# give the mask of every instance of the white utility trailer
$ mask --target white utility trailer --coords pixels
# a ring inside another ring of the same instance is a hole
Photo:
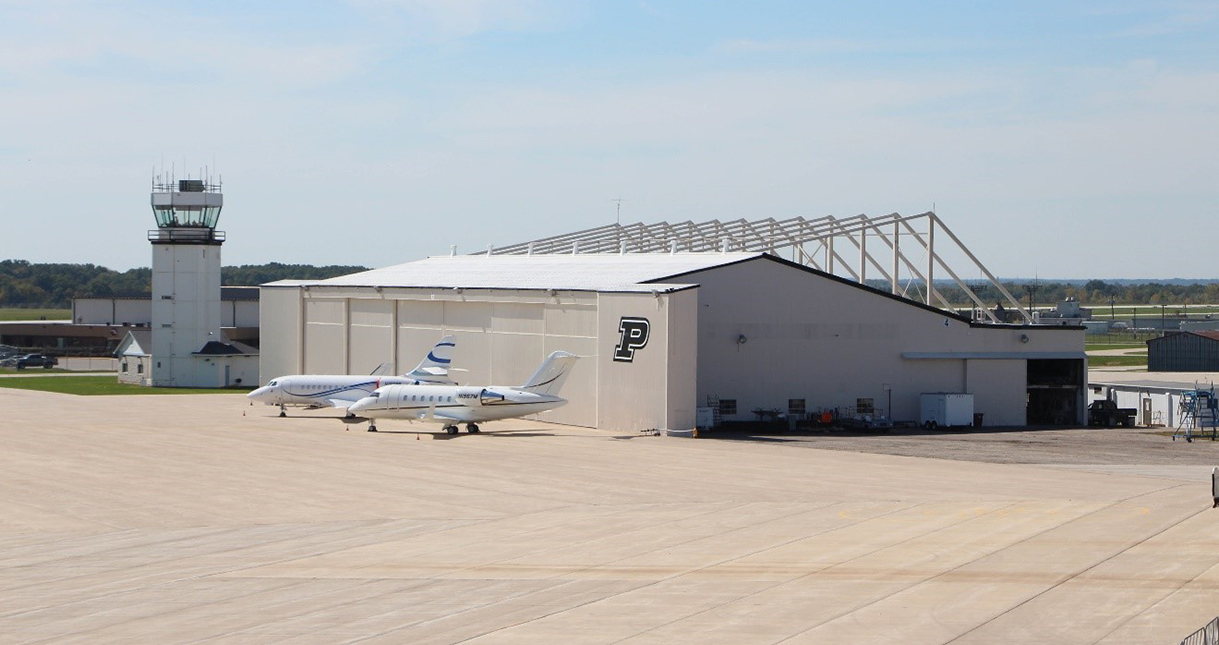
[[[974,400],[972,394],[960,393],[922,393],[920,397],[920,414],[919,423],[927,428],[963,426],[972,426],[974,422]]]

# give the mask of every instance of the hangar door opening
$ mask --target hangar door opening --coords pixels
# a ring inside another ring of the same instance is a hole
[[[1080,359],[1029,359],[1027,363],[1027,391],[1028,399],[1026,419],[1028,425],[1066,425],[1078,423],[1080,418],[1080,403],[1083,399],[1084,377],[1084,362]]]

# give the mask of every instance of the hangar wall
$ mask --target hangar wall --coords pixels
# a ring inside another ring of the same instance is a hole
[[[728,419],[752,419],[753,408],[786,410],[789,399],[805,399],[806,409],[831,408],[855,409],[859,399],[872,399],[878,413],[885,413],[892,395],[892,419],[918,419],[919,395],[924,392],[974,392],[976,411],[986,415],[986,424],[1025,424],[1025,360],[944,358],[910,359],[908,354],[989,354],[997,357],[1020,353],[1082,353],[1082,334],[1061,330],[978,326],[780,261],[760,259],[699,271],[680,278],[700,284],[698,319],[698,403],[705,406],[709,396],[736,400],[737,414]]]
[[[112,324],[117,325],[127,323],[134,325],[149,325],[152,319],[152,298],[74,298],[72,302],[73,322],[80,324]]]

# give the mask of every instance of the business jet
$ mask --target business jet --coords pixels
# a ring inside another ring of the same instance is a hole
[[[565,405],[567,400],[557,396],[578,356],[562,351],[553,352],[522,386],[424,386],[400,384],[384,385],[350,406],[349,413],[370,420],[368,431],[375,432],[377,419],[404,419],[442,424],[447,434],[458,434],[458,423],[465,423],[468,432],[474,434],[480,431],[478,423],[520,417],[553,409]]]
[[[370,394],[383,385],[404,384],[432,387],[440,385],[457,385],[448,376],[452,353],[455,344],[453,335],[447,335],[440,340],[415,369],[403,376],[378,376],[381,366],[371,375],[291,375],[273,379],[266,385],[247,394],[250,400],[280,407],[280,417],[286,417],[286,407],[290,406],[310,409],[331,408],[348,409],[351,404]]]

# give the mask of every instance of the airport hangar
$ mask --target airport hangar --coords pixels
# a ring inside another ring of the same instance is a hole
[[[970,393],[986,425],[1086,423],[1086,369],[1082,328],[982,322],[765,252],[689,252],[633,253],[622,243],[618,253],[513,253],[443,256],[320,281],[282,281],[261,285],[261,380],[292,373],[368,373],[390,359],[397,374],[410,370],[446,332],[456,336],[455,366],[462,384],[522,384],[550,351],[564,350],[586,357],[577,364],[562,393],[571,403],[540,417],[545,421],[612,430],[686,430],[695,426],[697,408],[716,405],[722,420],[754,420],[754,410],[804,411],[873,409],[898,421],[917,421],[922,392]]]

